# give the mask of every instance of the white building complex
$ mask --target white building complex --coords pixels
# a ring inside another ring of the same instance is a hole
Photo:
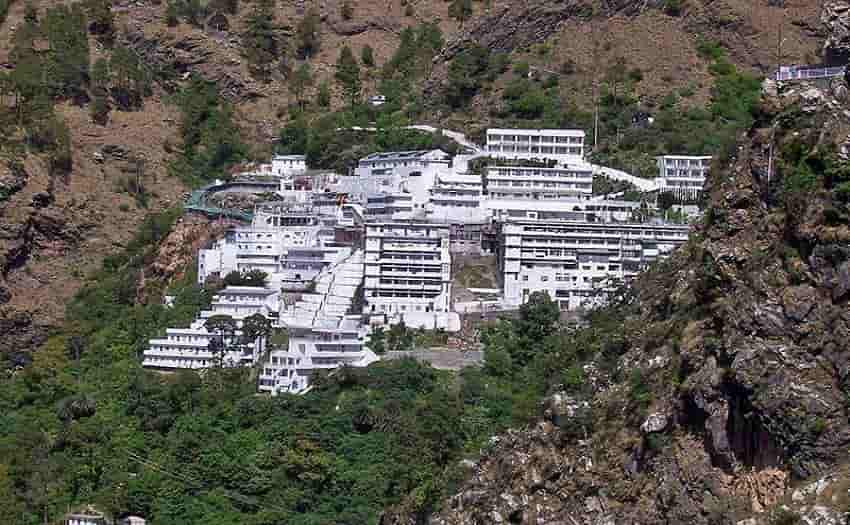
[[[371,222],[366,224],[365,251],[364,314],[372,318],[403,319],[407,325],[431,328],[448,326],[451,294],[451,259],[449,251],[449,226],[440,224],[409,222]]]
[[[222,278],[232,271],[243,273],[253,270],[260,270],[268,274],[271,287],[294,289],[305,286],[315,278],[323,268],[349,254],[350,249],[335,242],[333,226],[337,219],[333,217],[321,217],[312,206],[280,202],[262,204],[257,207],[253,226],[231,229],[210,248],[200,250],[198,258],[198,280],[201,284],[212,276]]]
[[[560,164],[572,164],[584,162],[584,150],[585,132],[581,130],[545,129],[533,130],[529,129],[487,129],[486,150],[492,157],[510,159],[538,160],[543,161],[550,160]]]
[[[502,295],[495,301],[500,307],[517,308],[535,291],[545,291],[565,309],[590,305],[687,240],[688,225],[668,224],[649,218],[648,204],[607,199],[592,193],[594,167],[584,160],[584,131],[575,130],[525,130],[489,129],[486,152],[452,158],[441,150],[377,153],[361,159],[353,175],[294,176],[307,168],[298,156],[275,156],[267,171],[281,178],[277,200],[257,204],[252,225],[230,229],[222,238],[198,253],[198,279],[201,284],[234,272],[262,271],[269,275],[266,287],[227,287],[216,295],[210,308],[187,328],[169,328],[163,336],[151,340],[144,354],[144,366],[161,369],[200,369],[215,366],[259,366],[258,389],[271,394],[304,392],[311,387],[317,373],[344,365],[365,367],[379,358],[364,346],[371,325],[403,322],[410,327],[460,329],[459,316],[452,311],[452,256],[496,255]],[[710,157],[660,157],[659,183],[682,195],[702,189]],[[246,341],[239,331],[242,319],[260,313],[288,335],[287,342]],[[215,355],[211,350],[224,336],[207,332],[205,321],[215,315],[230,315],[237,323],[237,331],[225,337],[226,352]],[[486,156],[497,159],[497,165],[477,166],[472,162]]]
[[[572,220],[567,212],[563,218],[558,218],[553,214],[546,218],[533,219],[507,218],[501,225],[500,260],[505,302],[511,305],[521,305],[533,292],[544,291],[564,309],[575,309],[634,276],[660,257],[665,256],[687,240],[689,228],[685,225],[672,225],[619,222],[593,222]]]
[[[659,174],[655,181],[659,192],[671,192],[679,198],[694,199],[703,190],[706,178],[710,169],[712,157],[706,156],[680,156],[669,155],[657,157]]]
[[[212,339],[221,336],[207,330],[205,324],[209,318],[218,315],[226,315],[232,317],[237,323],[249,316],[259,314],[271,319],[276,319],[279,314],[279,293],[265,287],[250,287],[232,286],[226,288],[214,296],[210,310],[202,311],[197,319],[187,328],[168,328],[164,337],[151,339],[148,347],[143,354],[143,366],[160,369],[201,369],[216,366],[250,366],[256,362],[263,348],[261,341],[241,341],[241,332],[238,330],[232,334],[222,336],[226,351],[219,353],[214,352],[210,346]]]
[[[341,178],[341,182],[355,185],[348,191],[357,200],[364,200],[368,195],[381,193],[390,194],[405,193],[411,195],[411,203],[414,210],[423,209],[430,198],[430,189],[434,186],[437,175],[450,173],[451,157],[441,150],[423,150],[419,151],[407,151],[372,154],[360,160],[355,171],[356,182]]]
[[[283,349],[272,348],[263,362],[259,379],[259,390],[275,394],[283,392],[302,393],[311,386],[311,377],[319,370],[331,370],[340,366],[367,366],[379,358],[364,346],[366,330],[354,303],[363,280],[364,264],[362,251],[358,251],[345,259],[327,268],[315,279],[315,292],[302,295],[301,300],[281,311],[281,324],[288,329],[288,346]]]

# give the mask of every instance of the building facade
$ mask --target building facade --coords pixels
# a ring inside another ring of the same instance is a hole
[[[593,169],[591,165],[583,163],[578,163],[551,168],[512,166],[498,166],[490,167],[487,172],[487,187],[490,198],[495,199],[556,200],[567,198],[588,198],[592,195]]]
[[[435,185],[430,191],[430,198],[427,210],[427,218],[436,222],[480,222],[485,219],[486,211],[482,204],[484,194],[482,176],[469,174],[438,175]]]
[[[286,177],[303,174],[307,171],[306,156],[302,155],[277,155],[272,158],[271,166],[273,174],[278,177]]]
[[[544,291],[564,309],[577,308],[614,289],[617,285],[633,277],[659,258],[665,256],[687,240],[689,228],[685,225],[601,222],[549,219],[527,219],[511,218],[501,223],[499,263],[502,275],[505,303],[518,306],[526,301],[532,292]]]
[[[408,193],[414,210],[424,209],[430,197],[430,190],[433,186],[438,175],[450,173],[451,157],[441,150],[422,150],[372,154],[360,160],[355,171],[355,176],[358,180],[353,184],[359,187],[361,202],[368,194],[389,193]],[[345,181],[346,177],[341,177],[340,182],[348,182],[350,186],[353,181]]]
[[[450,230],[449,225],[411,222],[371,222],[366,224],[365,251],[364,307],[363,313],[369,316],[383,316],[387,318],[404,318],[408,325],[414,324],[411,320],[420,318],[427,319],[432,313],[446,313],[450,310],[451,284]]]
[[[677,198],[688,199],[695,199],[704,188],[706,178],[709,172],[712,158],[708,156],[680,156],[668,155],[657,158],[659,172],[656,182],[659,192],[672,192]]]
[[[362,251],[357,251],[344,260],[325,269],[315,280],[315,289],[281,311],[281,325],[286,327],[288,335],[287,347],[281,348],[271,347],[261,365],[258,390],[275,395],[281,393],[302,393],[311,387],[313,375],[318,371],[335,369],[340,366],[367,366],[379,358],[364,346],[366,329],[362,323],[360,313],[355,305],[364,276],[364,257]]]
[[[200,369],[222,366],[226,367],[249,366],[256,362],[263,348],[264,341],[243,341],[240,329],[242,320],[252,315],[259,314],[274,321],[278,318],[280,306],[280,296],[278,292],[264,287],[231,286],[224,289],[213,297],[210,310],[202,311],[197,319],[187,328],[168,328],[164,336],[149,340],[148,348],[143,352],[143,366],[158,369]],[[219,315],[231,316],[236,322],[237,329],[231,334],[217,334],[209,331],[206,326],[207,319]],[[210,343],[217,338],[222,344],[218,349]]]
[[[550,160],[560,165],[582,163],[584,158],[584,152],[585,132],[581,130],[545,129],[494,129],[487,129],[486,140],[486,150],[489,155],[496,158],[533,160],[545,161]]]

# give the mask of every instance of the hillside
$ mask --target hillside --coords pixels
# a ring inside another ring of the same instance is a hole
[[[703,224],[676,256],[648,272],[603,316],[591,321],[603,341],[577,372],[584,380],[576,382],[570,373],[554,376],[538,423],[492,439],[458,491],[428,524],[543,523],[844,524],[850,505],[847,495],[850,398],[848,379],[850,272],[847,247],[850,236],[847,101],[847,85],[840,80],[831,84],[787,86],[778,92],[775,83],[766,83],[756,122],[711,177],[708,209]],[[417,523],[408,513],[391,511],[382,523]],[[553,360],[569,362],[575,350],[567,346],[555,351]],[[777,156],[769,167],[771,150]]]
[[[129,110],[114,106],[105,125],[92,122],[92,102],[55,97],[57,115],[68,126],[73,162],[69,172],[61,177],[48,177],[45,154],[8,145],[2,153],[14,169],[2,166],[3,194],[13,194],[2,202],[2,309],[0,325],[15,334],[4,350],[27,348],[43,339],[46,330],[59,324],[64,304],[96,263],[127,240],[148,210],[134,205],[135,197],[120,189],[142,158],[151,211],[175,205],[186,185],[167,174],[182,142],[179,111],[172,94],[185,86],[191,73],[215,83],[222,97],[233,106],[233,118],[250,156],[267,156],[296,99],[289,85],[301,60],[299,26],[312,9],[317,13],[316,45],[309,58],[313,79],[306,91],[311,119],[330,111],[314,104],[317,91],[325,81],[332,90],[331,110],[344,109],[343,95],[333,77],[340,46],[349,44],[356,54],[367,44],[373,48],[375,67],[362,70],[363,94],[378,92],[382,67],[395,55],[404,27],[435,23],[447,43],[432,62],[420,63],[406,101],[389,110],[406,106],[399,117],[476,132],[490,124],[509,123],[491,109],[504,106],[503,94],[513,75],[507,65],[459,108],[446,107],[441,96],[449,65],[472,41],[496,53],[507,53],[506,64],[526,63],[541,70],[564,72],[556,89],[559,102],[542,122],[539,115],[513,125],[587,125],[574,110],[589,112],[610,64],[618,63],[632,75],[633,110],[651,110],[673,91],[684,93],[680,105],[701,107],[708,99],[713,77],[707,70],[713,60],[697,52],[699,42],[716,41],[741,70],[766,73],[776,61],[777,28],[782,26],[782,61],[791,63],[817,61],[821,39],[817,7],[810,1],[767,2],[689,0],[673,11],[665,2],[600,2],[577,0],[558,2],[473,2],[471,15],[462,23],[449,16],[450,2],[431,0],[412,2],[356,2],[346,20],[338,3],[272,2],[272,22],[267,35],[274,43],[274,55],[259,68],[249,57],[244,37],[259,4],[235,3],[235,15],[210,7],[194,26],[188,14],[177,16],[176,25],[168,23],[169,4],[153,2],[111,2],[113,37],[109,42],[90,28],[91,61],[114,57],[119,48],[129,49],[140,58],[141,72],[153,82],[142,103]],[[15,70],[14,37],[25,24],[26,5],[36,6],[38,16],[59,3],[13,1],[0,28],[0,62],[9,73]],[[647,169],[650,153],[609,153],[611,163]],[[32,207],[32,196],[45,192],[52,196]],[[602,145],[613,139],[603,131]]]

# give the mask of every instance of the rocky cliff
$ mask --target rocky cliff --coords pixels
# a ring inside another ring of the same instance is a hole
[[[688,243],[670,260],[654,268],[634,284],[634,299],[621,305],[626,320],[614,367],[604,365],[602,356],[584,366],[591,381],[583,394],[554,392],[541,408],[542,421],[528,428],[493,438],[464,485],[429,522],[433,524],[547,523],[567,525],[761,523],[843,524],[850,500],[847,461],[850,448],[850,225],[848,154],[850,109],[843,80],[821,85],[790,85],[779,88],[768,80],[756,123],[712,170],[706,216]],[[388,512],[384,523],[414,523],[413,518]]]

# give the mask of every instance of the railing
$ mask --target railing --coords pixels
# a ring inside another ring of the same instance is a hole
[[[839,67],[819,68],[781,68],[776,72],[774,77],[777,81],[800,80],[834,77],[843,75],[846,70],[846,66]]]

